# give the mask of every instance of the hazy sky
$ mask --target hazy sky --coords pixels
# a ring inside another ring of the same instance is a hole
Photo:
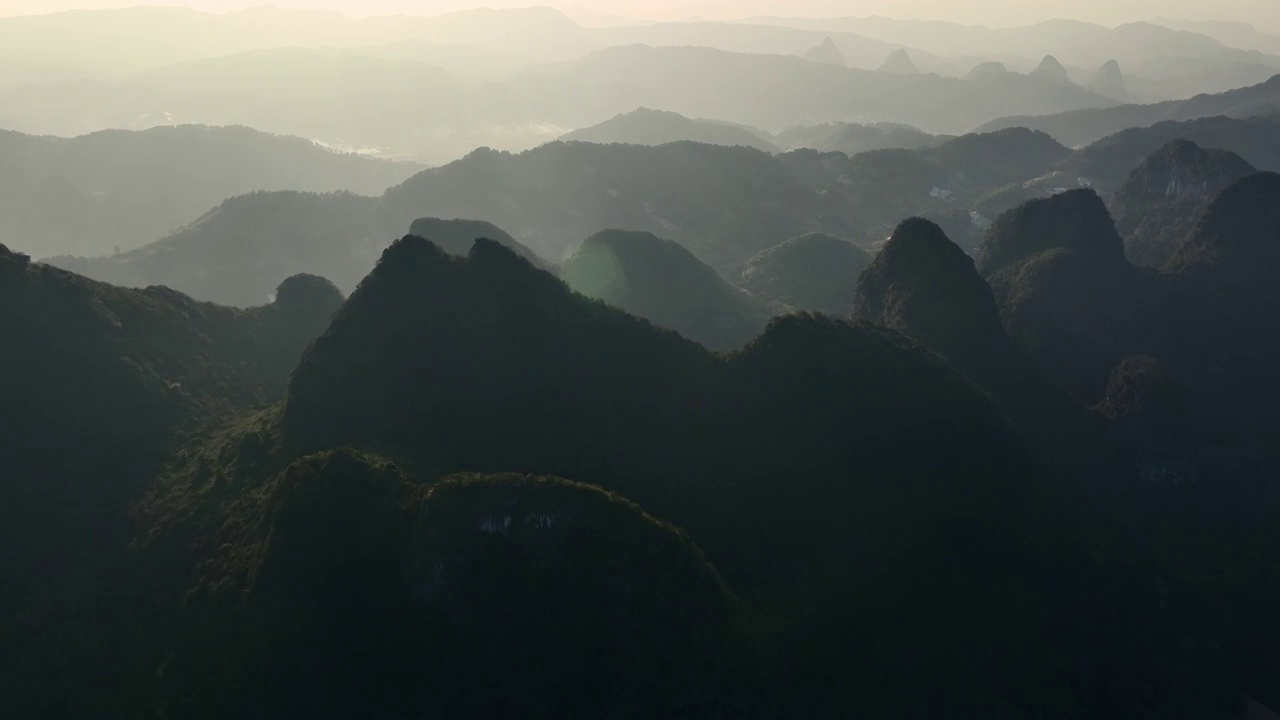
[[[133,0],[0,0],[0,15],[39,13],[74,8],[94,8],[139,5],[179,5],[209,10],[232,10],[266,4],[287,7],[339,10],[354,15],[401,13],[429,15],[469,7],[517,7],[535,5],[553,5],[651,20],[671,20],[696,16],[720,19],[766,14],[816,17],[881,15],[895,17],[950,20],[972,24],[1002,25],[1021,24],[1064,16],[1112,25],[1159,16],[1199,20],[1248,21],[1272,32],[1280,32],[1280,0],[545,0],[329,0]]]

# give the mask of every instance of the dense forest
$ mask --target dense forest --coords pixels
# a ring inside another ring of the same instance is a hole
[[[632,22],[582,9],[470,10],[427,17],[265,9],[219,14],[169,7],[0,17],[0,333],[0,716],[19,718],[519,718],[1273,720],[1280,701],[1280,324],[1280,80],[1254,77],[1280,65],[1280,38],[1256,27],[1185,20],[1103,26],[1071,19],[1009,29],[885,18],[735,17],[736,21]]]

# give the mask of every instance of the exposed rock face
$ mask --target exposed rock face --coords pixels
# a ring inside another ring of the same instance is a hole
[[[802,55],[803,59],[813,62],[843,66],[846,66],[846,60],[832,38],[826,37],[822,43],[807,51]]]
[[[1128,92],[1122,71],[1118,62],[1112,59],[1102,65],[1086,86],[1090,90],[1109,98],[1122,101],[1128,99]]]
[[[892,52],[886,59],[878,69],[878,71],[887,73],[909,75],[919,74],[920,71],[905,49],[899,49]]]
[[[1136,265],[1157,268],[1164,267],[1181,245],[1193,232],[1201,214],[1225,189],[1241,178],[1254,172],[1254,168],[1236,154],[1227,151],[1203,149],[1189,141],[1175,140],[1154,153],[1132,172],[1113,200],[1112,208],[1117,230],[1125,240],[1126,256]]]
[[[1041,62],[1030,74],[1031,77],[1050,82],[1060,84],[1072,84],[1065,67],[1052,55],[1046,55]]]

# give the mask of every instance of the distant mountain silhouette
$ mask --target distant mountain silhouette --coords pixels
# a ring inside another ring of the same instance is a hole
[[[1199,216],[1222,191],[1239,179],[1254,172],[1254,168],[1234,153],[1218,150],[1206,150],[1189,141],[1177,140],[1160,149],[1135,169],[1117,193],[1111,205],[1117,230],[1125,240],[1126,256],[1136,265],[1163,268],[1194,228]]]
[[[769,152],[777,151],[777,147],[767,137],[766,133],[712,120],[697,120],[686,118],[680,114],[642,108],[591,127],[574,131],[561,137],[561,141],[576,141],[600,143],[624,143],[644,145],[659,145],[673,142],[688,141],[731,146],[739,145]]]
[[[918,74],[920,71],[905,49],[899,49],[890,54],[878,69],[878,71],[896,74],[902,74],[907,75]]]
[[[812,48],[805,52],[802,56],[803,59],[813,62],[837,65],[843,67],[847,65],[844,56],[831,38],[827,37],[819,45]]]
[[[786,150],[808,148],[824,152],[840,152],[851,155],[874,150],[891,149],[916,149],[940,144],[950,137],[932,135],[909,126],[889,123],[879,123],[867,125],[850,123],[829,123],[820,125],[790,127],[778,135],[778,143]]]
[[[649,233],[610,230],[592,235],[564,263],[560,274],[570,288],[675,331],[714,350],[728,350],[742,346],[762,331],[768,318],[764,307],[724,280],[677,243],[659,238]]]
[[[497,242],[524,258],[536,267],[548,269],[547,264],[532,251],[516,240],[509,234],[491,223],[480,221],[458,219],[448,220],[437,218],[419,218],[410,225],[410,234],[428,239],[442,249],[451,254],[459,256],[467,256],[476,239],[483,238]]]
[[[988,81],[995,80],[1009,74],[1009,72],[1004,64],[996,61],[990,61],[981,63],[973,68],[965,77],[966,80],[975,81]]]
[[[1280,110],[1280,75],[1261,84],[1213,95],[1201,95],[1185,100],[1170,101],[1146,105],[1122,105],[1117,107],[1072,111],[1038,117],[1028,116],[1013,116],[985,123],[977,129],[981,132],[1021,126],[1046,132],[1067,146],[1079,146],[1133,127],[1141,127],[1169,120],[1189,120],[1220,115],[1236,118],[1245,118],[1256,115],[1272,114]]]
[[[332,152],[300,138],[274,136],[241,127],[160,127],[142,132],[107,131],[70,139],[31,136],[0,131],[0,149],[9,159],[0,170],[0,184],[10,188],[0,199],[0,241],[41,258],[60,254],[105,255],[153,242],[187,223],[226,198],[255,190],[350,191],[377,195],[421,169],[416,164],[387,162]]]
[[[1101,95],[1118,100],[1126,100],[1129,94],[1121,68],[1118,62],[1114,60],[1109,60],[1098,69],[1086,87]]]
[[[1061,84],[1072,84],[1065,67],[1052,55],[1045,56],[1037,67],[1031,71],[1030,76],[1042,81]]]
[[[740,279],[741,286],[786,311],[808,311],[825,313],[837,317],[849,317],[853,311],[854,289],[858,277],[871,262],[871,257],[863,250],[844,240],[820,233],[812,233],[791,239],[777,246],[760,252],[747,262]]]

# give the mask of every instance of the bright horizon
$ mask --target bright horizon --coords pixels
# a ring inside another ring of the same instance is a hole
[[[629,20],[670,21],[697,18],[727,20],[766,15],[819,18],[875,15],[900,19],[934,20],[998,27],[1025,25],[1052,19],[1071,19],[1113,26],[1129,22],[1166,17],[1180,20],[1246,22],[1266,31],[1280,33],[1280,3],[1275,0],[1220,0],[1208,7],[1197,0],[1077,0],[1067,14],[1058,0],[550,0],[543,2],[524,0],[295,0],[155,0],[149,3],[126,0],[0,0],[0,16],[40,14],[76,9],[101,9],[140,6],[174,6],[216,12],[228,12],[269,5],[280,8],[336,11],[353,16],[405,14],[426,16],[479,7],[501,8],[553,6],[575,17],[607,23],[610,15]]]

